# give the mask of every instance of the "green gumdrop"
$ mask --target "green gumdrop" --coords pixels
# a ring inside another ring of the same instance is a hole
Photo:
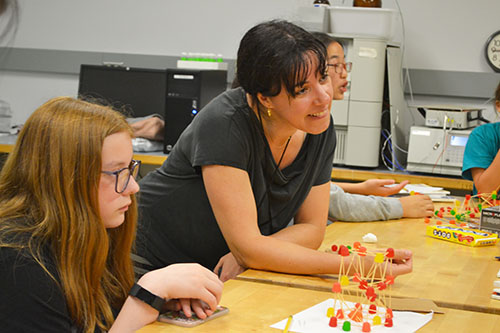
[[[453,217],[456,213],[455,210],[452,209],[450,212],[450,213]]]
[[[349,321],[345,321],[343,324],[343,328],[342,326],[343,331],[350,331],[351,329],[351,323]]]

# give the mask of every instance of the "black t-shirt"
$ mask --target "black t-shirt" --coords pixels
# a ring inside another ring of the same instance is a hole
[[[336,142],[332,119],[328,130],[318,135],[307,135],[295,160],[283,170],[277,169],[257,116],[247,104],[245,92],[241,87],[221,94],[207,105],[195,118],[182,134],[164,164],[156,170],[151,172],[140,181],[139,205],[138,254],[146,258],[157,268],[180,262],[197,262],[210,269],[214,268],[220,257],[230,252],[212,211],[204,186],[200,166],[209,165],[224,165],[244,170],[248,173],[258,212],[258,225],[262,235],[270,235],[286,227],[298,210],[313,186],[320,185],[330,181],[334,150]]]
[[[51,278],[26,250],[20,251],[16,249],[1,247],[0,252],[0,331],[5,332],[77,332],[81,331],[72,323],[62,289],[58,283]],[[58,279],[57,271],[53,262],[49,256],[44,256],[45,264],[50,273]]]

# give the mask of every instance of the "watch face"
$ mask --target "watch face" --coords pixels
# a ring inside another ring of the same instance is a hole
[[[491,35],[486,44],[486,47],[485,52],[487,60],[489,64],[495,71],[500,72],[500,31],[499,31]]]

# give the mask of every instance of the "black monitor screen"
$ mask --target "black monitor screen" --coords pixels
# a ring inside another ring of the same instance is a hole
[[[163,116],[165,111],[166,97],[166,89],[167,79],[166,70],[123,67],[115,67],[91,65],[81,65],[80,72],[78,94],[80,98],[112,106],[116,109],[123,112],[129,117],[141,117],[150,115],[155,113]]]

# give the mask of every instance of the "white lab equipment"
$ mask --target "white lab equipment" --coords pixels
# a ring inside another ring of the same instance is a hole
[[[448,123],[446,126],[458,129],[466,129],[475,127],[480,125],[480,122],[485,119],[482,116],[482,108],[468,108],[457,106],[447,106],[438,105],[434,106],[426,106],[416,107],[419,109],[425,110],[425,125],[429,127],[441,127],[445,126],[445,120],[446,118]]]
[[[436,128],[417,126],[411,126],[408,154],[407,169],[408,171],[453,175],[461,175],[464,151],[469,136],[472,130]]]

